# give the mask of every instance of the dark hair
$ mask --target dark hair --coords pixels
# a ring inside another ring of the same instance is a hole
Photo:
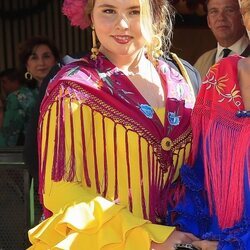
[[[6,77],[7,78],[12,82],[17,81],[21,86],[22,84],[21,75],[19,71],[15,68],[8,68],[0,72],[0,78]],[[1,85],[2,85],[1,79],[0,81],[0,100],[2,103],[3,108],[5,108],[6,104],[6,98],[7,94],[4,90]]]
[[[208,6],[209,0],[205,0],[204,9],[205,13],[208,14]]]
[[[22,71],[26,71],[26,66],[28,59],[32,53],[35,47],[36,47],[40,45],[47,45],[50,49],[56,60],[57,61],[59,61],[60,57],[59,52],[56,46],[46,37],[39,36],[35,36],[28,39],[19,45],[19,54],[20,68]]]
[[[21,78],[20,77],[20,72],[15,68],[10,68],[6,69],[0,72],[0,78],[5,77],[6,77],[10,80],[13,81],[18,80],[19,82]]]
[[[24,75],[27,69],[26,70],[26,65],[29,58],[32,54],[34,49],[35,48],[40,45],[47,45],[51,51],[57,61],[59,61],[60,57],[59,51],[58,50],[54,43],[51,41],[46,37],[39,36],[35,36],[26,40],[22,43],[20,44],[18,49],[19,51],[19,63],[20,71],[22,75],[22,81],[26,82],[29,88],[36,88],[37,86],[37,81],[34,79],[27,81],[24,77]]]

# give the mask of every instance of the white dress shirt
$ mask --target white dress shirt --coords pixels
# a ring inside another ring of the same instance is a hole
[[[249,40],[247,36],[245,35],[244,35],[235,43],[232,46],[228,47],[227,48],[231,50],[231,51],[229,55],[233,55],[236,54],[241,55],[245,50],[249,44]],[[226,47],[222,47],[218,42],[217,45],[217,51],[215,59],[215,63],[223,57],[223,49]]]

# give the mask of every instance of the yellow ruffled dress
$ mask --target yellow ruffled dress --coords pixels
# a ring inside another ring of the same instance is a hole
[[[75,178],[71,181],[53,181],[51,177],[53,173],[54,156],[56,139],[55,132],[58,128],[58,120],[62,114],[58,113],[58,102],[52,102],[40,122],[41,142],[41,166],[46,166],[43,194],[44,205],[53,215],[29,231],[29,238],[32,245],[29,249],[42,250],[46,249],[99,250],[145,250],[150,249],[151,242],[164,242],[175,228],[151,223],[148,218],[150,218],[150,184],[153,178],[163,183],[167,181],[168,173],[162,173],[158,161],[154,155],[154,150],[153,146],[129,127],[115,122],[108,117],[76,100],[63,97],[65,134],[65,169],[70,168],[72,159],[72,148],[74,152]],[[174,155],[174,165],[178,169],[183,162],[183,158],[188,156],[190,148],[190,143],[178,141],[179,145],[177,149],[178,153]],[[155,111],[163,124],[165,115],[165,107]],[[157,166],[152,170],[152,165]]]

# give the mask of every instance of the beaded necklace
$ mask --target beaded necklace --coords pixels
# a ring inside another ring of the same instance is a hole
[[[236,112],[236,116],[239,118],[243,118],[250,117],[250,111],[244,110],[240,110]]]

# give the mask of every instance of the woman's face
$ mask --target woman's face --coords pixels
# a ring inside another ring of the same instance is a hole
[[[32,54],[29,57],[26,65],[27,71],[31,73],[34,79],[35,79],[40,83],[41,83],[43,79],[44,79],[51,69],[56,63],[56,60],[52,52],[48,46],[44,44],[43,44],[36,46],[33,50]]]
[[[101,44],[100,50],[107,56],[114,56],[131,55],[135,54],[141,50],[144,46],[146,41],[143,36],[141,31],[140,18],[140,4],[139,0],[95,0],[95,4],[92,13],[92,21],[98,38]]]

